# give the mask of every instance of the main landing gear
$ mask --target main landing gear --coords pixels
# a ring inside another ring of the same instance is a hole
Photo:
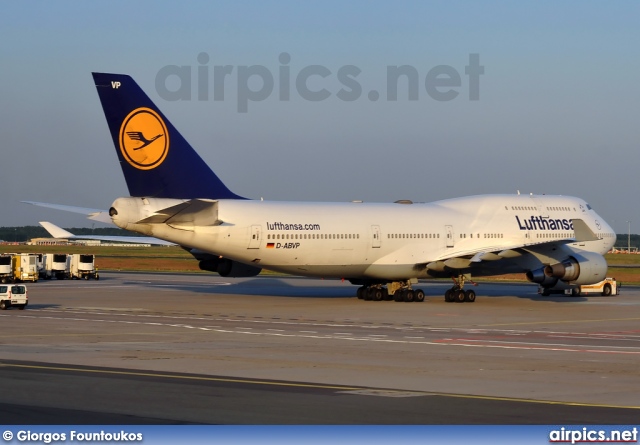
[[[445,293],[444,297],[446,302],[475,302],[476,296],[476,292],[470,289],[465,291],[463,288],[465,280],[465,276],[461,274],[458,278],[452,277],[454,284],[452,288],[448,289]],[[469,280],[473,285],[477,284],[469,279]]]
[[[358,287],[357,296],[360,299],[368,301],[390,301],[392,300],[398,302],[423,302],[425,298],[425,292],[421,289],[412,289],[410,282],[406,281],[407,282],[395,282],[389,283],[387,287],[383,287],[383,285],[379,284]]]

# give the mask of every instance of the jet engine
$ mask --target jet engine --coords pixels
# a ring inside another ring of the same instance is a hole
[[[603,280],[606,276],[607,270],[607,264],[605,258],[601,255],[595,252],[581,252],[569,257],[561,262],[543,267],[544,275],[548,278],[553,278],[579,285],[584,285],[593,284]]]
[[[211,259],[200,260],[199,265],[201,270],[216,272],[223,277],[250,277],[258,275],[262,269],[260,268],[244,264],[225,258],[209,258]]]
[[[526,272],[526,278],[530,281],[534,283],[540,284],[542,286],[546,288],[550,288],[556,285],[558,278],[546,276],[544,272],[544,267],[538,269],[529,271]]]

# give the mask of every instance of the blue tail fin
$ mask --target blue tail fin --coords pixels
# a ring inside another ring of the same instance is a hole
[[[130,194],[136,197],[155,197],[185,199],[203,198],[216,199],[245,199],[230,191],[181,135],[130,76],[117,74],[93,73],[95,83]]]

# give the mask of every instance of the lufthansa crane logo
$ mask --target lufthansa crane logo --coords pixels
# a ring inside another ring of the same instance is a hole
[[[119,143],[121,152],[126,161],[134,167],[143,170],[149,170],[158,167],[165,159],[168,153],[169,147],[169,137],[167,128],[163,120],[158,113],[151,109],[147,108],[137,108],[127,115],[121,126],[119,134]]]

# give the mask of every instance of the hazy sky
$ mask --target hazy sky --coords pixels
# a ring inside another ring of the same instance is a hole
[[[29,200],[107,209],[115,198],[128,194],[90,73],[94,71],[130,74],[229,187],[238,195],[276,200],[350,201],[432,200],[485,193],[537,193],[575,195],[585,199],[620,233],[640,231],[639,181],[640,101],[640,2],[534,1],[271,2],[17,1],[0,3],[0,98],[1,175],[0,226],[33,225],[43,219],[65,226],[92,226],[83,216],[18,203]],[[157,86],[159,80],[167,91],[186,91],[177,76],[162,77],[172,64],[191,70],[191,100],[171,100]],[[398,83],[398,99],[390,100],[386,70],[406,65],[419,79],[410,101],[406,75]],[[224,100],[214,100],[214,66],[231,66],[223,86]],[[305,90],[329,95],[321,100],[311,100],[295,83],[311,70]],[[483,70],[475,90],[468,67],[476,53]],[[272,92],[257,74],[244,84],[242,74],[253,70],[273,76]],[[289,100],[282,100],[280,83],[289,71]],[[240,112],[249,88],[264,100],[246,102],[247,112]],[[207,74],[198,79],[199,68]]]

